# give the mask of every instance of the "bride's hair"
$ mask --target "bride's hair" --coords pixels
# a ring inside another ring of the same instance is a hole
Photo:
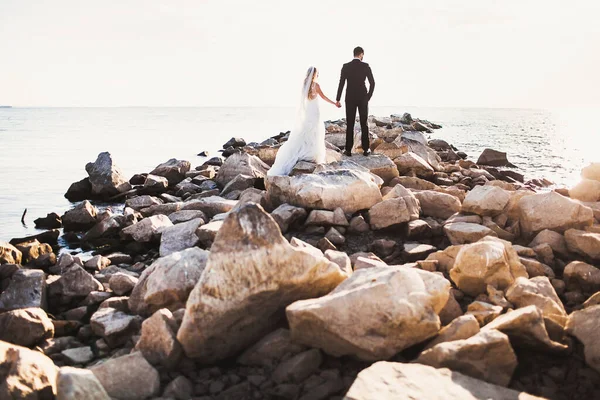
[[[308,93],[307,96],[309,99],[313,97],[314,89],[313,85],[312,84],[316,78],[317,74],[317,68],[315,67],[310,67],[308,71],[305,79],[304,86],[309,85]],[[312,82],[308,82],[309,79],[311,75],[311,71],[312,73]]]

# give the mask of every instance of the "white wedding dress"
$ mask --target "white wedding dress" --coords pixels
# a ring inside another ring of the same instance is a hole
[[[325,132],[324,124],[320,116],[320,112],[318,95],[312,99],[308,98],[309,89],[312,83],[314,68],[310,67],[303,88],[296,123],[287,140],[278,150],[274,164],[267,173],[268,176],[285,175],[289,175],[298,161],[308,161],[320,164],[326,162]]]

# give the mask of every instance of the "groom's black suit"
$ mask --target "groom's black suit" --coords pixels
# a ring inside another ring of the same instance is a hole
[[[346,107],[347,130],[346,135],[346,151],[351,152],[354,141],[354,127],[357,109],[359,113],[361,129],[361,137],[362,147],[365,152],[369,149],[369,138],[367,121],[368,115],[368,103],[373,94],[375,83],[371,69],[369,65],[356,58],[350,62],[343,65],[340,78],[336,100],[340,101],[345,81],[348,82],[345,99]],[[364,83],[367,78],[369,82],[369,90],[368,93]]]

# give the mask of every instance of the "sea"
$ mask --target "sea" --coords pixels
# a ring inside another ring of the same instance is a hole
[[[292,128],[296,111],[292,108],[158,108],[134,107],[112,108],[20,108],[0,108],[0,242],[37,233],[32,220],[52,212],[62,214],[74,205],[63,197],[71,183],[86,177],[85,164],[94,161],[100,152],[108,151],[127,177],[150,170],[171,158],[190,160],[193,168],[206,160],[197,154],[207,150],[210,156],[217,155],[223,144],[232,137],[242,137],[248,142],[259,142]],[[598,109],[541,110],[535,109],[438,108],[393,106],[387,107],[371,107],[370,114],[380,116],[409,113],[415,118],[425,119],[444,126],[427,136],[448,141],[475,161],[486,147],[506,152],[509,159],[526,178],[547,178],[559,187],[572,186],[578,181],[581,168],[593,161],[600,161],[600,138],[597,121]],[[337,120],[344,116],[343,109],[322,105],[322,117],[326,120]],[[20,219],[27,209],[23,224]]]

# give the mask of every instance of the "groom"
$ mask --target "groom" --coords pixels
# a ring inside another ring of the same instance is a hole
[[[345,100],[346,108],[346,117],[347,123],[345,155],[350,156],[354,140],[354,127],[357,109],[360,117],[361,133],[361,140],[364,156],[370,155],[369,144],[369,134],[367,122],[368,114],[368,103],[372,96],[375,87],[375,83],[371,69],[368,64],[363,62],[364,50],[360,47],[354,48],[354,59],[350,62],[343,65],[341,72],[336,101],[336,106],[341,107],[340,101],[345,81],[349,82],[348,83]],[[365,84],[365,79],[369,80],[369,90],[368,93]]]

